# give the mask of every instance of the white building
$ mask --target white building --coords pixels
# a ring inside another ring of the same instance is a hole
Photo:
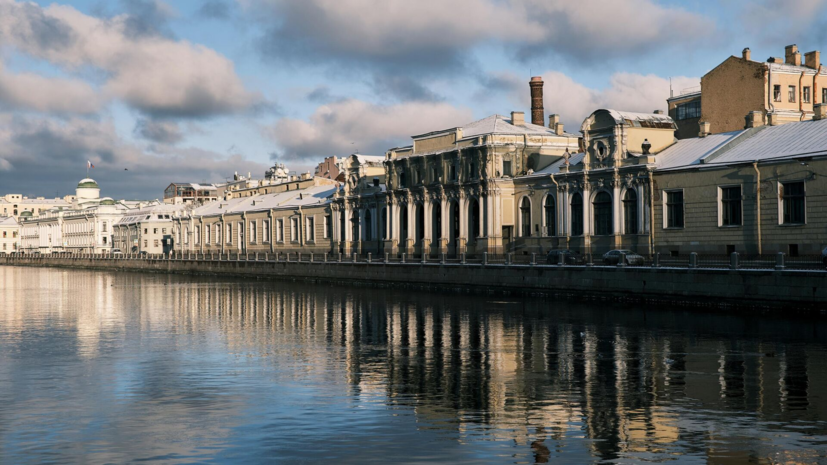
[[[14,217],[0,217],[0,254],[15,252],[18,248],[18,243],[19,225]]]
[[[114,226],[114,247],[125,253],[135,253],[144,252],[152,254],[166,253],[172,250],[173,220],[181,216],[193,207],[192,205],[177,204],[173,205],[167,204],[155,205],[128,211]]]

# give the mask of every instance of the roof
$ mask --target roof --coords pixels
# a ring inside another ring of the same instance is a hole
[[[360,165],[372,163],[377,163],[381,164],[385,161],[385,157],[383,156],[364,155],[358,154],[352,154],[351,157],[356,159]]]
[[[711,135],[701,138],[691,138],[679,140],[675,143],[656,155],[656,163],[659,169],[667,169],[689,165],[700,164],[701,159],[710,155],[744,133],[744,130]]]
[[[336,185],[322,185],[308,188],[275,193],[257,195],[213,202],[199,207],[192,211],[192,216],[208,216],[275,209],[295,208],[301,206],[308,206],[325,204],[330,202],[332,196],[338,188]]]
[[[784,72],[796,74],[799,74],[803,72],[806,74],[816,74],[818,70],[816,69],[801,65],[795,65],[784,63],[773,63],[767,62],[765,63],[771,71],[776,72]],[[820,75],[827,75],[827,69],[823,69]]]
[[[622,111],[611,109],[603,109],[610,114],[609,115],[613,117],[616,123],[620,124],[632,122],[647,123],[666,123],[672,125],[674,125],[672,118],[665,114],[647,113],[641,113]]]
[[[0,217],[0,227],[14,227],[18,226],[18,222],[16,221],[14,217]]]
[[[535,171],[533,175],[546,175],[555,174],[560,172],[560,168],[565,165],[565,159],[561,159],[557,161],[540,170]],[[569,165],[575,165],[581,162],[585,156],[585,153],[582,152],[574,154],[571,154],[569,160]]]
[[[515,134],[520,135],[527,134],[557,136],[556,132],[551,128],[526,122],[522,125],[513,125],[510,117],[495,114],[479,120],[470,123],[462,127],[462,133],[463,139],[471,137],[475,137],[486,134]],[[578,137],[578,135],[568,133],[564,133],[561,137]]]
[[[93,179],[89,178],[85,178],[80,181],[77,187],[80,188],[99,188],[98,184]]]
[[[4,198],[0,198],[0,203],[12,203],[21,205],[30,204],[58,205],[67,206],[71,204],[62,199],[34,199],[26,198],[14,201],[8,201]]]

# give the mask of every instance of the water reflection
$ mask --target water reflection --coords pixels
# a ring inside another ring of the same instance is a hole
[[[0,285],[4,303],[0,312],[0,460],[105,463],[140,459],[176,463],[216,459],[249,462],[274,461],[412,462],[434,460],[463,463],[507,463],[672,460],[679,455],[711,463],[820,462],[827,458],[827,375],[824,319],[705,313],[684,310],[624,308],[608,303],[587,304],[267,282],[218,281],[198,278],[0,267]]]

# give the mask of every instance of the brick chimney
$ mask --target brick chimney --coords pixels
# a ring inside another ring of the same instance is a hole
[[[742,50],[742,57],[743,59],[748,61],[751,60],[751,52],[750,48],[747,47]]]
[[[801,55],[798,50],[797,45],[793,44],[794,45],[789,45],[785,47],[785,63],[790,65],[801,66]]]
[[[512,111],[511,114],[511,124],[517,126],[524,126],[525,124],[524,112],[518,111]]]
[[[814,105],[814,111],[813,120],[822,120],[827,119],[827,103],[820,103]]]
[[[544,126],[544,120],[543,91],[544,82],[540,76],[531,77],[529,84],[531,95],[531,123],[535,125]]]
[[[751,111],[746,115],[745,120],[746,120],[745,129],[759,127],[764,125],[763,112],[761,111]]]
[[[818,69],[821,62],[820,59],[820,51],[815,50],[817,51],[813,51],[805,53],[805,66],[814,69]]]

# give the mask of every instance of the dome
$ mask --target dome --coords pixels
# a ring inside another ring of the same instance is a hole
[[[115,205],[116,202],[111,198],[107,197],[106,197],[102,199],[101,200],[100,205]]]
[[[33,216],[33,212],[29,211],[24,211],[20,213],[19,217],[26,218],[30,218]]]
[[[99,189],[97,182],[90,178],[85,178],[80,181],[77,187],[80,188],[88,188]]]

